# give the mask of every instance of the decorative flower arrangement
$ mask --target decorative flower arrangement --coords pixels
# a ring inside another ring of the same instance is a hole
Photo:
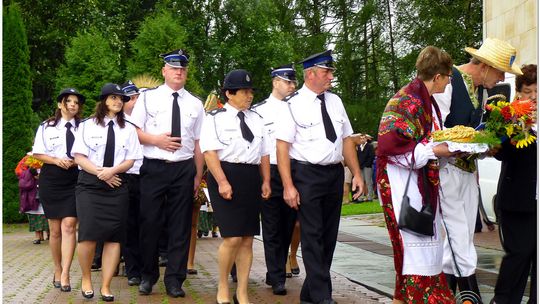
[[[30,168],[39,169],[43,166],[43,162],[35,158],[31,155],[25,155],[19,162],[16,167],[15,172],[18,177],[21,173],[26,170]]]
[[[535,105],[529,100],[516,100],[510,103],[503,100],[486,105],[486,109],[489,113],[485,128],[485,132],[489,132],[500,139],[501,143],[510,138],[510,142],[518,148],[526,147],[536,141],[536,136],[530,131],[533,124],[533,118],[536,113]],[[499,95],[495,95],[495,96],[500,97]]]

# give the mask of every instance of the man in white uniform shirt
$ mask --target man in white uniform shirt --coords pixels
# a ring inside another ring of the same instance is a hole
[[[477,263],[477,256],[473,240],[478,207],[478,184],[476,176],[476,158],[465,157],[457,158],[440,159],[440,196],[441,212],[447,235],[444,242],[443,271],[446,275],[451,288],[455,292],[457,284],[460,292],[473,292],[481,299],[477,281],[475,274]],[[444,93],[433,95],[440,109],[444,127],[449,128],[459,125],[463,125],[475,128],[480,124],[487,94],[484,89],[491,89],[499,82],[505,80],[504,72],[520,75],[521,71],[514,61],[516,54],[515,48],[503,41],[497,39],[487,38],[479,49],[464,48],[473,57],[470,62],[453,68],[451,78],[451,83],[447,85]]]
[[[140,225],[140,240],[143,263],[142,280],[139,286],[139,292],[144,295],[150,294],[153,286],[159,278],[158,256],[157,247],[163,224],[166,218],[168,234],[168,261],[165,272],[164,279],[167,294],[172,297],[185,297],[185,292],[181,289],[186,276],[194,192],[198,187],[202,176],[203,160],[199,145],[200,132],[204,113],[202,102],[184,89],[187,78],[189,55],[181,49],[160,55],[164,61],[162,72],[165,82],[162,86],[144,91],[135,106],[131,116],[132,122],[137,125],[139,138],[143,146],[144,159],[140,171],[141,192]]]
[[[272,143],[272,151],[270,155],[271,173],[271,182],[272,194],[270,199],[263,201],[261,209],[264,246],[265,259],[267,268],[266,279],[266,283],[271,286],[274,294],[279,295],[286,295],[287,291],[285,287],[286,275],[286,265],[289,245],[296,220],[296,211],[288,206],[283,199],[283,188],[277,165],[276,146],[275,131],[277,127],[276,121],[281,109],[285,104],[282,100],[287,96],[293,93],[296,87],[296,73],[292,64],[287,64],[272,70],[271,74],[273,91],[267,99],[251,107],[263,117],[266,131]]]
[[[306,277],[300,295],[301,303],[331,304],[336,302],[332,299],[332,289],[330,271],[339,226],[344,177],[343,160],[353,173],[352,190],[356,192],[352,198],[357,199],[364,191],[364,183],[359,167],[354,143],[350,136],[354,133],[340,98],[329,91],[333,77],[333,59],[329,50],[324,52],[310,56],[303,61],[305,83],[301,89],[287,98],[287,103],[281,110],[278,116],[276,134],[278,167],[283,185],[283,198],[290,207],[296,209],[300,220],[302,253],[306,270]]]

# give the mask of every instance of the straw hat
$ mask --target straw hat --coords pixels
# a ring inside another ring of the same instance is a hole
[[[475,49],[467,46],[464,50],[480,61],[488,65],[501,71],[511,73],[517,75],[521,75],[523,74],[520,68],[515,62],[516,54],[516,50],[513,46],[506,42],[495,38],[487,38],[479,49]]]

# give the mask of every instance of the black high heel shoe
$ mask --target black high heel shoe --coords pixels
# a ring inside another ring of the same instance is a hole
[[[62,285],[60,288],[61,291],[64,292],[70,292],[71,290],[71,286],[69,285]]]
[[[82,296],[87,299],[90,299],[94,297],[94,291],[92,290],[85,291],[81,289]]]
[[[114,295],[108,295],[101,293],[101,291],[100,289],[101,297],[102,301],[107,302],[113,302],[114,300]]]
[[[55,289],[56,288],[61,288],[61,282],[59,281],[55,281],[55,276],[53,272],[53,279],[52,283]]]

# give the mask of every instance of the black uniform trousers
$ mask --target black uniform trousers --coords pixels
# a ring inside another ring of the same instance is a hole
[[[261,211],[262,221],[262,229],[264,245],[264,251],[267,270],[266,277],[266,283],[273,285],[280,283],[285,283],[286,277],[286,269],[285,269],[287,258],[289,245],[291,241],[293,231],[296,219],[296,211],[287,205],[283,199],[283,188],[277,165],[271,165],[271,184],[272,194],[269,200],[263,200]]]
[[[139,245],[139,228],[140,190],[140,176],[137,174],[126,174],[126,178],[128,183],[129,195],[129,200],[127,224],[126,240],[124,244],[122,244],[122,256],[124,257],[126,274],[128,278],[141,277],[142,260]]]
[[[503,247],[506,253],[502,260],[497,281],[495,288],[495,295],[494,299],[497,304],[520,304],[525,290],[529,273],[531,276],[529,303],[537,303],[537,270],[537,258],[536,254],[537,238],[537,225],[536,212],[527,213],[519,212],[501,211],[500,216],[500,227],[504,242]]]
[[[141,192],[140,209],[140,245],[143,262],[142,279],[155,284],[159,278],[158,253],[158,243],[162,229],[166,219],[169,236],[168,241],[168,261],[164,277],[164,283],[167,288],[181,287],[186,278],[188,254],[190,243],[191,219],[193,204],[193,194],[194,178],[196,171],[193,159],[177,162],[171,162],[144,158],[140,171],[140,188]]]
[[[332,286],[330,274],[330,269],[337,240],[341,209],[341,201],[343,192],[344,174],[343,166],[339,163],[332,165],[313,165],[302,162],[291,160],[291,172],[294,184],[300,196],[300,205],[298,213],[301,229],[301,243],[302,255],[306,272],[306,277],[300,295],[300,300],[317,303],[332,297]]]

